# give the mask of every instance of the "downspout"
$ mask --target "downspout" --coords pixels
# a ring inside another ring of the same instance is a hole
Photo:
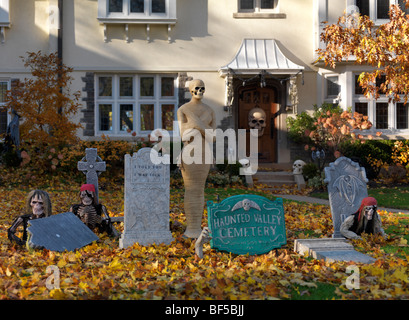
[[[58,33],[57,52],[58,57],[62,64],[63,54],[63,0],[58,0],[58,6],[59,20]]]
[[[59,60],[60,65],[64,64],[63,63],[63,0],[58,0],[58,15],[59,21],[58,28],[57,49],[57,56]],[[62,107],[60,107],[58,111],[60,115],[61,113],[62,115]],[[63,91],[63,87],[61,85],[60,87],[60,93],[64,92]],[[60,73],[59,75],[59,79],[61,77]]]

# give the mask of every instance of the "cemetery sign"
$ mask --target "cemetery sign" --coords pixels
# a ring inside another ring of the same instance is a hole
[[[281,198],[271,201],[261,196],[253,195],[240,195],[227,198],[220,203],[207,202],[208,212],[208,223],[212,238],[210,242],[212,248],[237,254],[263,254],[280,247],[286,244],[286,234],[283,203]]]

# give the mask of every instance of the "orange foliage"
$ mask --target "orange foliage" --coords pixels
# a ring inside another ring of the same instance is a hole
[[[380,93],[386,94],[395,101],[400,101],[402,97],[406,104],[408,99],[409,89],[409,61],[406,56],[409,49],[409,17],[396,5],[392,5],[390,9],[390,21],[384,24],[377,25],[366,16],[345,15],[339,18],[337,24],[327,25],[321,35],[321,39],[326,45],[326,49],[318,49],[319,59],[334,68],[338,62],[354,59],[357,64],[374,66],[373,72],[363,72],[359,77],[359,82],[363,89],[366,96],[378,98]],[[377,84],[377,79],[385,80]],[[409,2],[405,0],[408,7]]]

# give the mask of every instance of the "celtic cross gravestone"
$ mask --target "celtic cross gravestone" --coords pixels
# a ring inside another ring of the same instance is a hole
[[[97,148],[86,148],[85,152],[86,156],[82,160],[78,162],[77,166],[79,171],[82,171],[86,176],[87,184],[92,184],[95,186],[95,190],[97,201],[98,199],[98,177],[100,173],[106,170],[106,164],[97,154]]]

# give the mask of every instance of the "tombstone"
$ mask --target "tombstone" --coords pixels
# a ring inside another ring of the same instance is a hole
[[[354,162],[350,159],[345,157],[341,157],[324,169],[325,173],[325,178],[324,182],[328,184],[328,191],[334,229],[333,238],[344,238],[340,232],[340,227],[343,221],[351,214],[355,213],[359,208],[363,199],[368,196],[366,183],[368,182],[366,175],[365,168],[360,167],[358,163]]]
[[[355,213],[359,208],[363,198],[368,196],[366,185],[367,181],[365,169],[360,167],[359,164],[346,157],[341,157],[324,169],[325,173],[325,181],[328,185],[329,200],[332,216],[334,231],[332,238],[302,239],[296,239],[294,243],[294,251],[302,255],[306,254],[316,259],[322,259],[328,262],[343,261],[350,261],[362,263],[374,263],[376,259],[355,250],[353,246],[344,238],[340,232],[340,227],[343,221],[351,214]]]
[[[100,173],[106,170],[106,164],[97,154],[97,148],[86,148],[85,152],[86,156],[82,160],[78,162],[77,166],[79,171],[82,171],[86,176],[87,184],[92,184],[95,186],[96,196],[97,201],[99,202],[98,191],[98,177]]]
[[[302,255],[306,254],[316,259],[322,259],[327,262],[346,261],[350,261],[362,263],[372,263],[376,261],[376,259],[355,250],[354,249],[353,245],[349,243],[347,239],[335,238],[319,238],[317,239],[296,239],[294,243],[294,251]]]
[[[207,202],[208,212],[208,225],[211,235],[210,243],[212,248],[237,254],[262,254],[267,253],[273,249],[278,248],[286,244],[286,233],[283,203],[281,198],[271,201],[261,196],[255,195],[238,195],[227,198],[220,203]]]
[[[62,252],[66,250],[71,251],[78,249],[100,239],[76,216],[70,212],[66,212],[39,219],[29,220],[30,225],[27,230],[29,234],[28,246],[35,249],[42,248],[49,249],[47,250]]]
[[[158,155],[156,150],[149,148],[142,148],[131,157],[129,154],[125,155],[125,172],[124,231],[119,241],[120,247],[125,248],[132,245],[137,242],[141,245],[158,244],[163,243],[168,245],[174,240],[170,231],[169,222],[170,178],[170,165],[161,163],[157,164],[153,163],[151,159],[151,152],[157,160]]]

